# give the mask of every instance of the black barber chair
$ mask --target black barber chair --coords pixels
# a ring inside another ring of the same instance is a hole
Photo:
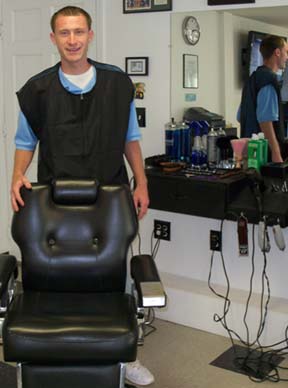
[[[129,246],[137,233],[138,223],[132,198],[128,186],[99,186],[94,180],[84,181],[59,180],[50,185],[33,184],[32,190],[22,189],[25,206],[13,216],[12,235],[20,249],[22,258],[22,279],[23,291],[14,294],[8,290],[16,270],[16,259],[10,255],[0,255],[0,286],[2,309],[7,310],[3,324],[3,348],[5,361],[17,363],[18,388],[116,388],[125,386],[125,363],[136,359],[138,331],[136,298],[139,303],[139,311],[148,306],[165,304],[165,297],[154,261],[149,255],[138,255],[131,259],[131,274],[138,292],[138,297],[125,293],[126,273],[126,258]]]

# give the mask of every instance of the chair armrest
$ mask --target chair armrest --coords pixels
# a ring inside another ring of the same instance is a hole
[[[10,279],[13,274],[15,279],[18,275],[17,264],[16,257],[8,254],[0,254],[0,299],[1,299],[3,295],[7,292]]]
[[[131,258],[131,275],[135,283],[136,288],[142,307],[164,307],[166,304],[166,296],[154,259],[149,255],[138,255]]]

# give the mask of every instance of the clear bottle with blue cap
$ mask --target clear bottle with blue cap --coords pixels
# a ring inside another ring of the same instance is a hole
[[[209,124],[208,122],[203,120],[204,121],[200,121],[200,123],[202,127],[201,146],[201,165],[202,167],[206,167],[207,165],[207,137],[209,130]]]
[[[197,167],[201,165],[201,150],[202,146],[201,139],[201,131],[202,127],[200,123],[196,121],[193,121],[192,123],[192,127],[194,131],[194,138],[192,150],[191,155],[191,165],[194,167],[198,166]]]
[[[165,123],[165,154],[171,158],[172,160],[174,157],[174,131],[176,128],[176,124],[174,118],[172,117],[170,123],[169,121],[166,125]]]
[[[208,131],[207,140],[207,157],[208,167],[210,168],[214,168],[217,166],[218,160],[217,141],[218,137],[217,132],[213,129],[215,128],[211,127],[209,133]]]
[[[189,126],[185,121],[181,121],[183,122],[178,123],[177,128],[179,128],[181,132],[181,158],[180,156],[181,161],[188,162],[190,161],[191,145],[191,131]]]

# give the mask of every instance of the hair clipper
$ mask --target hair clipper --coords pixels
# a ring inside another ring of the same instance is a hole
[[[258,244],[261,251],[264,252],[268,253],[269,252],[271,247],[267,227],[264,221],[260,221],[258,227]]]
[[[277,245],[280,250],[284,251],[286,246],[283,233],[280,224],[273,225],[273,228],[272,228],[276,245]]]

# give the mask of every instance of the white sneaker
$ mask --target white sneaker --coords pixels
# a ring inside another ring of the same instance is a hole
[[[135,384],[144,386],[152,384],[154,381],[154,377],[148,369],[142,365],[138,359],[136,361],[132,362],[126,364],[126,379]]]

